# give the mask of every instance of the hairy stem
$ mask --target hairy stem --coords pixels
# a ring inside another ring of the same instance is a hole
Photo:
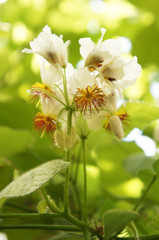
[[[61,214],[62,212],[54,205],[52,203],[48,197],[44,187],[41,188],[41,189],[46,202],[51,211],[56,213]]]
[[[147,187],[146,189],[143,193],[141,197],[135,206],[133,210],[135,210],[133,211],[137,210],[138,207],[141,203],[148,192],[155,181],[157,177],[156,173],[153,177],[152,181],[150,183]]]
[[[66,69],[64,68],[63,80],[64,94],[65,99],[67,107],[68,105],[69,107],[69,101],[68,97],[67,84],[66,73]]]
[[[66,171],[65,182],[64,198],[64,212],[67,217],[69,210],[69,182],[70,170],[70,166],[69,166]],[[67,154],[67,161],[70,162],[70,152],[68,149]]]
[[[85,138],[82,138],[82,151],[83,165],[84,181],[84,198],[83,213],[83,219],[87,226],[87,177],[86,168],[86,164],[85,149]]]
[[[85,222],[86,226],[87,226],[87,179],[86,165],[86,161],[85,146],[85,142],[86,138],[84,136],[82,139],[81,137],[82,143],[82,153],[83,165],[84,181],[84,197],[83,212],[83,221]],[[87,228],[88,227],[86,227],[85,226],[84,233],[85,239],[88,240],[90,239],[89,233]]]
[[[26,218],[30,218],[28,219],[34,218],[41,219],[39,218],[44,219],[57,218],[61,217],[57,214],[56,213],[52,214],[48,214],[34,213],[14,213],[12,214],[0,214],[0,218],[4,219],[11,218],[22,218],[20,219]]]
[[[67,216],[69,209],[69,184],[70,170],[70,166],[69,166],[66,171],[65,184],[64,200],[64,212]],[[72,110],[70,109],[68,110],[67,123],[67,133],[70,134],[72,125]],[[67,150],[67,162],[70,162],[70,150]]]
[[[27,225],[0,225],[0,229],[42,229],[46,230],[44,229],[48,230],[46,229],[53,230],[57,230],[72,231],[80,232],[81,230],[81,229],[75,226],[59,225],[53,225],[37,224],[33,224],[31,225],[27,224]]]

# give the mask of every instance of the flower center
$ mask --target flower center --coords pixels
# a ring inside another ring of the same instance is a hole
[[[105,100],[105,96],[101,88],[97,87],[99,86],[95,84],[96,85],[91,86],[87,86],[87,88],[83,89],[78,88],[78,91],[76,92],[75,99],[77,109],[78,109],[82,110],[80,111],[86,113],[87,110],[89,110],[91,114],[92,112],[92,110],[95,109],[99,112],[99,110],[102,106],[103,105]]]
[[[48,134],[53,134],[57,127],[56,125],[56,121],[55,117],[53,117],[47,116],[42,113],[39,112],[35,115],[34,120],[34,128],[37,130],[42,131],[41,138],[42,138],[46,130],[47,135]]]

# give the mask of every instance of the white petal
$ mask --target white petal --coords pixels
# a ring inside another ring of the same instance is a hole
[[[106,29],[105,28],[101,28],[101,37],[98,42],[97,45],[98,46],[102,43],[104,35],[105,35]]]
[[[25,48],[25,49],[22,50],[22,53],[29,53],[29,54],[34,52],[30,49]]]
[[[101,43],[99,50],[100,51],[108,52],[111,56],[116,57],[120,56],[121,52],[121,44],[119,40],[113,39],[108,39]]]
[[[95,43],[93,42],[92,41],[90,38],[82,38],[80,39],[79,40],[79,44],[81,45],[80,49],[80,53],[83,58],[86,59],[86,58],[91,51],[93,51],[94,47],[95,47]]]
[[[141,68],[140,64],[137,63],[137,57],[134,57],[133,59],[129,61],[125,64],[124,69],[125,75],[122,81],[121,80],[121,84],[123,84],[124,88],[126,88],[131,85],[135,83],[136,80],[139,76],[141,72]]]

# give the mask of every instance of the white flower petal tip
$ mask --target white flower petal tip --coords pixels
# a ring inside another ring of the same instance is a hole
[[[47,25],[46,25],[36,38],[32,41],[30,43],[31,50],[27,49],[25,49],[21,52],[30,53],[35,53],[41,56],[45,59],[50,63],[56,65],[54,64],[58,64],[62,67],[66,67],[67,63],[67,48],[70,42],[68,41],[64,43],[63,39],[62,38],[62,34],[59,38],[56,34],[52,34],[51,32],[51,28]]]
[[[34,52],[30,49],[25,48],[25,49],[22,50],[22,53],[26,53],[30,54]]]
[[[105,35],[106,29],[105,28],[101,28],[101,38],[99,40],[97,45],[100,45],[102,43],[104,35]]]
[[[121,122],[118,116],[114,115],[115,116],[110,117],[109,122],[110,122],[110,126],[112,131],[117,138],[121,140],[123,137],[123,130]]]

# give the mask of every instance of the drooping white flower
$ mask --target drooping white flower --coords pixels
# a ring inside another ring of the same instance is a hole
[[[79,40],[80,46],[81,44],[80,50],[81,56],[84,58],[85,62],[85,66],[87,66],[91,72],[102,66],[104,62],[108,62],[107,63],[111,62],[114,57],[118,57],[119,56],[121,52],[121,48],[120,41],[115,39],[110,39],[103,41],[103,38],[106,30],[103,27],[101,30],[102,35],[100,39],[97,44],[97,45],[89,38],[82,38]]]
[[[46,25],[43,29],[43,31],[39,34],[37,38],[30,42],[30,45],[31,49],[26,49],[26,48],[21,52],[28,53],[34,53],[38,54],[44,58],[49,62],[52,64],[56,64],[56,63],[60,64],[61,67],[66,67],[67,63],[67,48],[69,44],[69,41],[68,41],[64,43],[62,34],[59,38],[57,35],[51,33],[51,28]]]
[[[119,93],[117,94],[121,97],[123,96],[122,93],[124,89],[130,86],[135,83],[141,72],[141,67],[137,62],[137,57],[134,57],[130,60],[125,60],[125,59],[121,57],[119,58],[114,59],[114,61],[108,64],[104,64],[100,70],[99,71],[99,75],[102,81],[109,85],[110,89],[114,89]]]
[[[40,67],[40,71],[42,82],[42,83],[37,82],[34,84],[32,86],[28,91],[31,96],[32,96],[32,100],[33,100],[40,96],[42,97],[49,98],[50,96],[51,93],[59,98],[61,98],[61,94],[59,90],[56,86],[60,87],[61,88],[63,87],[62,82],[62,77],[63,79],[61,68],[60,66],[56,66],[49,64],[49,66],[46,66],[46,61],[44,60],[41,65]]]

